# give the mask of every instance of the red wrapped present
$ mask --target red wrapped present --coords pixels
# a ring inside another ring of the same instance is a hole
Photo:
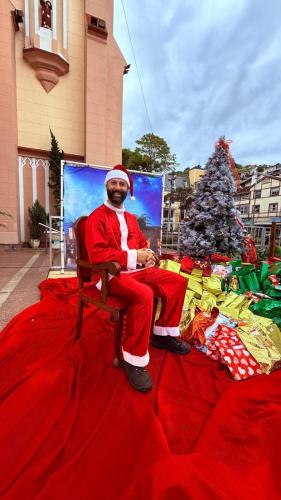
[[[180,258],[180,254],[176,253],[163,253],[159,256],[159,260],[172,260],[178,262],[179,262]]]
[[[197,269],[203,270],[203,276],[206,277],[210,277],[212,272],[211,265],[208,257],[204,259],[194,259],[194,267]]]
[[[181,266],[181,270],[190,274],[194,267],[194,263],[192,259],[188,256],[186,256],[180,260]]]
[[[224,325],[219,325],[216,334],[213,338],[208,346],[207,354],[213,359],[221,362],[227,366],[235,380],[243,380],[263,373],[259,364],[246,348],[244,344],[240,340],[237,335],[235,330]]]
[[[268,280],[272,282],[271,283],[275,286],[273,287],[277,287],[279,285],[279,281],[276,275],[273,274],[268,276]]]
[[[218,253],[213,253],[210,258],[211,262],[215,263],[224,262],[228,262],[233,259],[232,258]]]

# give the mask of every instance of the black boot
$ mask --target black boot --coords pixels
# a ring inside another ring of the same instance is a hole
[[[186,341],[182,340],[178,337],[169,336],[165,336],[155,335],[153,333],[151,341],[152,346],[159,348],[166,349],[177,354],[188,354],[191,350],[191,346]]]
[[[131,386],[135,389],[142,392],[146,392],[152,389],[152,382],[150,376],[145,367],[139,367],[132,365],[124,360],[123,361],[123,366],[128,378],[128,380]]]

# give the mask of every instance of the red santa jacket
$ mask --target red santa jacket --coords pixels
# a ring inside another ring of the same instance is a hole
[[[144,248],[148,246],[147,240],[139,228],[136,217],[132,214],[121,209],[110,208],[104,204],[97,208],[89,216],[86,225],[86,245],[90,262],[96,264],[106,261],[117,261],[120,265],[123,272],[128,270],[129,250]]]

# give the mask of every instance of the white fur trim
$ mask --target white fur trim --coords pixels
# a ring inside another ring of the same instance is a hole
[[[120,214],[125,212],[125,207],[123,204],[121,208],[118,208],[112,205],[109,201],[105,201],[104,204],[106,206],[110,209],[114,211],[118,214],[118,213]]]
[[[115,170],[111,170],[106,174],[105,181],[105,185],[109,180],[114,179],[121,179],[127,182],[128,186],[130,186],[130,183],[128,175],[124,172],[120,170],[116,169]]]
[[[122,350],[124,360],[130,364],[134,366],[141,367],[145,367],[149,362],[149,354],[147,351],[146,354],[143,356],[136,356],[131,354],[126,351],[123,350],[123,347]]]
[[[171,327],[159,326],[155,325],[153,329],[153,333],[156,335],[163,336],[169,336],[178,337],[180,334],[179,327]]]
[[[130,249],[128,250],[127,251],[128,256],[127,263],[127,268],[130,272],[130,270],[135,270],[137,265],[137,250],[135,249]]]

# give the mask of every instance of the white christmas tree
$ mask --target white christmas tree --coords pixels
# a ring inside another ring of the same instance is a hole
[[[243,248],[244,231],[238,221],[239,217],[239,213],[235,207],[234,202],[234,195],[236,192],[236,186],[231,169],[234,163],[229,151],[229,144],[224,138],[220,138],[216,145],[214,154],[208,161],[206,165],[206,171],[197,184],[194,200],[188,214],[188,221],[181,223],[180,228],[179,244],[181,254],[199,257],[204,257],[217,252],[229,255],[233,255],[241,252]]]

